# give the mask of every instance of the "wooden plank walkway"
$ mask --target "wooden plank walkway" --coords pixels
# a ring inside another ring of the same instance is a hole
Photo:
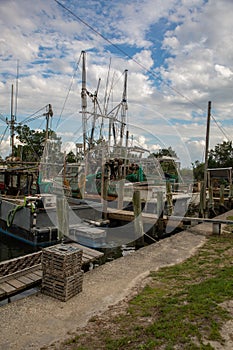
[[[0,278],[0,301],[6,298],[10,299],[8,298],[28,289],[35,287],[41,283],[42,277],[42,273],[41,264],[40,264],[33,267],[30,267],[26,269],[10,274]]]
[[[209,219],[211,218],[188,217],[182,216],[175,216],[171,215],[171,216],[164,215],[162,219],[165,221],[169,220],[170,221],[180,221],[185,222],[190,221],[198,223],[206,222],[216,224],[233,224],[233,220],[219,219],[215,218]],[[108,208],[107,210],[108,218],[111,219],[126,221],[133,221],[135,217],[133,211],[123,210]],[[158,218],[157,214],[151,213],[142,212],[142,218],[143,222],[147,223],[154,224],[157,222]]]
[[[14,259],[3,262],[0,263],[0,270],[4,271],[4,264],[9,271],[9,263],[12,269],[13,264],[14,266],[14,270],[18,260],[19,266],[19,270],[5,275],[0,275],[0,300],[8,298],[9,302],[11,297],[26,290],[40,285],[42,281],[42,267],[41,263],[37,264],[33,266],[25,267],[24,260],[29,261],[33,255],[33,259],[37,258],[41,259],[42,252],[36,252],[38,253],[29,254],[25,256]],[[103,253],[80,245],[72,242],[69,246],[71,245],[83,250],[82,261],[83,266],[103,256]]]

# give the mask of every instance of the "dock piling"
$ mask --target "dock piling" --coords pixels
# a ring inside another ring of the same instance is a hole
[[[142,216],[141,209],[141,199],[140,190],[134,190],[133,197],[134,218],[134,224],[135,234],[141,238],[143,241],[144,237],[144,232]]]
[[[56,201],[57,207],[57,211],[58,231],[58,240],[62,241],[63,237],[65,236],[69,236],[69,207],[66,198],[58,196],[57,197]]]
[[[158,191],[157,194],[157,214],[158,220],[157,224],[158,228],[158,233],[159,235],[163,234],[164,228],[164,222],[163,218],[164,212],[164,204],[163,193],[162,191]]]

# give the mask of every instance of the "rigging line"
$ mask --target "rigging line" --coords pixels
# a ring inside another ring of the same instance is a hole
[[[114,85],[112,80],[112,83],[111,88],[109,94],[110,96],[110,94],[113,90],[116,85],[117,85],[120,80],[121,80],[122,76],[124,76],[124,71],[123,71],[116,81],[115,80]],[[114,77],[115,75],[116,71],[115,73],[114,71]]]
[[[105,93],[103,107],[104,105],[104,114],[108,113],[107,112],[107,108],[106,103],[108,91],[108,87],[110,75],[111,63],[111,56],[110,59],[108,68],[107,81],[106,79]]]
[[[42,120],[38,128],[39,129],[41,129],[43,124],[44,124],[44,121]]]
[[[27,123],[29,123],[45,115],[41,114],[41,115],[35,116],[29,119],[27,119]],[[21,126],[24,122],[25,121],[19,123]]]
[[[7,118],[4,117],[2,113],[0,113],[0,118],[5,124],[7,122]]]
[[[34,147],[33,144],[27,136],[26,133],[23,133],[24,136],[28,143],[28,144],[31,148],[34,154],[35,155],[36,155],[39,160],[39,156]]]
[[[100,33],[90,25],[86,22],[83,20],[68,8],[61,3],[57,0],[54,0],[55,2],[79,21],[82,23],[107,42],[112,46],[122,53],[123,55],[127,57],[139,66],[148,73],[163,83],[176,93],[187,101],[191,103],[191,104],[204,112],[205,112],[205,110],[189,98],[173,87],[169,85],[166,81],[163,81],[161,77],[157,75],[151,70],[146,67],[131,56],[125,51],[123,50],[117,45]]]
[[[0,142],[0,146],[6,134],[8,127],[9,126],[7,126],[4,131],[4,134],[3,132]]]
[[[25,123],[27,120],[28,119],[32,117],[47,107],[47,105],[43,107],[39,109],[39,110],[32,114],[27,117],[22,121],[19,123],[21,124]]]
[[[219,129],[229,142],[230,142],[230,139],[227,135],[222,126],[219,125],[219,124],[213,115],[211,115],[211,117]]]
[[[108,109],[110,97],[113,91],[113,86],[115,85],[114,83],[115,75],[115,71],[112,78],[112,81],[108,95],[106,103],[106,114]]]
[[[79,65],[81,58],[82,54],[80,54],[80,56],[76,66],[76,68],[73,75],[71,79],[71,82],[69,87],[68,92],[66,96],[65,100],[63,104],[61,112],[57,122],[56,129],[58,128],[58,124],[59,124],[65,107],[67,101],[71,90],[72,88],[75,76],[79,67]]]

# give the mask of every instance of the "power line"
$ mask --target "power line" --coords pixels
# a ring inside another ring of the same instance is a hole
[[[219,129],[230,143],[230,139],[224,130],[222,126],[218,125],[220,124],[218,123],[213,115],[211,115],[211,117]]]
[[[8,124],[4,131],[1,138],[0,142],[0,146],[6,134],[7,128],[8,130]]]
[[[80,56],[76,66],[76,68],[72,77],[70,85],[64,102],[62,108],[59,118],[57,122],[56,128],[57,130],[58,125],[60,122],[65,106],[69,96],[70,92],[72,88],[75,76],[78,69],[81,58],[81,53]]]
[[[57,0],[54,0],[55,2],[79,21],[89,28],[92,31],[103,39],[120,52],[139,66],[148,73],[154,77],[159,80],[167,86],[172,90],[196,107],[204,112],[203,108],[198,105],[189,98],[173,87],[171,86],[165,81],[145,66],[139,62],[125,51],[115,44],[109,39],[99,32],[85,21],[78,16],[72,11],[64,5]]]
[[[30,121],[36,119],[38,116],[35,115],[40,112],[46,108],[48,106],[45,106],[41,108],[37,111],[27,117],[22,121],[18,124],[22,124],[29,121],[30,119]]]
[[[159,75],[154,73],[151,69],[149,69],[145,66],[139,62],[125,51],[115,44],[109,39],[99,32],[89,24],[78,16],[71,10],[64,5],[59,1],[58,0],[54,0],[58,5],[68,12],[79,21],[104,40],[113,47],[135,63],[148,73],[163,83],[177,94],[183,98],[194,106],[201,110],[202,112],[206,111],[200,106],[189,98],[163,80],[162,79]],[[229,138],[226,134],[222,127],[221,128],[212,114],[211,116],[212,118],[218,127],[225,137],[229,140]]]

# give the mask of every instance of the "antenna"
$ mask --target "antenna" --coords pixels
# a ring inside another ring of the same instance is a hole
[[[16,81],[16,85],[15,100],[15,113],[14,111],[15,121],[16,121],[17,112],[18,98],[18,88],[19,72],[19,60],[17,60],[17,68]]]

